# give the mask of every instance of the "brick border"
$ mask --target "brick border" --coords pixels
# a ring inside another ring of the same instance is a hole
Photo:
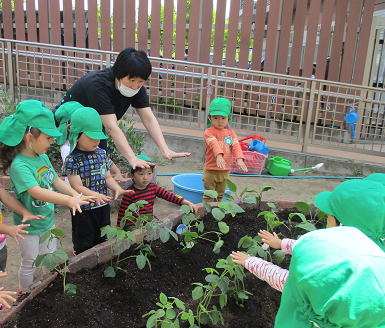
[[[79,254],[79,255],[68,260],[67,264],[68,273],[75,274],[83,269],[91,269],[99,265],[110,261],[111,255],[111,241],[107,241]],[[2,311],[4,314],[0,320],[0,324],[3,325],[9,321],[14,314],[18,313],[27,302],[35,297],[41,292],[55,279],[58,274],[57,272],[53,273],[48,273],[36,281],[29,287],[28,296],[20,303],[8,309]],[[262,200],[260,206],[261,210],[266,210],[270,208],[266,203],[274,203],[276,207],[276,210],[291,209],[297,201],[285,200],[278,200],[273,199],[269,200]],[[162,220],[160,223],[161,227],[166,227],[170,229],[180,222],[185,214],[180,209]],[[145,230],[144,237],[149,240],[158,238],[161,231],[156,231],[155,236],[153,232],[149,233]],[[198,214],[201,218],[207,213],[203,205],[204,204],[198,204]],[[131,241],[128,239],[122,246],[121,253],[128,249],[131,247]],[[257,206],[253,204],[245,204],[241,204],[244,209],[252,209]],[[140,238],[138,229],[137,231],[133,231],[137,244]],[[116,250],[113,255],[117,256],[120,250]],[[0,177],[0,184],[2,181]]]

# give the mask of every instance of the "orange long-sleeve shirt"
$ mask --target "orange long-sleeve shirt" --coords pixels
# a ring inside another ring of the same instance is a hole
[[[244,159],[244,157],[238,141],[236,133],[231,129],[217,129],[212,126],[205,131],[204,136],[204,140],[206,147],[206,154],[205,169],[210,170],[230,170],[231,168],[232,157],[235,155],[236,159],[240,158]],[[216,158],[218,154],[222,154],[224,159],[226,163],[226,168],[222,169],[217,166]],[[225,144],[225,138],[231,137],[231,145]]]

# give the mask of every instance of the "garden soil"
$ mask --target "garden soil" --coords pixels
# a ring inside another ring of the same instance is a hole
[[[258,186],[263,186],[268,185],[276,188],[267,192],[263,195],[263,199],[280,199],[304,201],[316,195],[320,192],[326,190],[331,191],[345,179],[321,179],[311,178],[313,172],[309,172],[306,179],[289,179],[250,177],[246,176],[229,178],[237,185],[239,191],[243,190],[246,186],[252,189],[258,189]],[[5,290],[18,291],[18,281],[17,274],[20,263],[20,256],[18,247],[13,239],[7,237],[8,256],[7,269],[8,276],[1,279],[0,286],[4,286]],[[63,240],[64,249],[69,256],[72,256],[71,227],[70,213],[69,208],[62,206],[56,206],[55,220],[56,226],[64,230],[65,236]],[[203,168],[203,164],[179,163],[175,160],[170,162],[164,161],[157,163],[157,174],[174,173],[193,173],[202,172]],[[180,208],[176,205],[159,199],[155,201],[154,213],[161,219]],[[157,175],[157,183],[161,186],[172,191],[173,187],[171,180],[171,176],[163,176]],[[122,286],[110,280],[103,281],[107,286],[111,285],[112,295],[115,295],[117,290],[123,290]],[[113,202],[112,206],[111,223],[115,225],[117,218],[117,210],[119,206],[119,202]],[[8,209],[3,209],[4,223],[8,224],[12,223],[11,213]],[[161,272],[159,277],[153,273],[149,273],[150,279],[158,279],[160,288],[162,286]],[[262,283],[259,288],[267,288],[272,293],[274,293],[268,285]],[[100,304],[96,307],[101,310],[104,306],[104,300],[100,300]],[[35,274],[35,277],[39,277],[42,272],[38,269]],[[328,173],[320,171],[316,174],[328,176]],[[115,304],[119,308],[124,308],[125,304]],[[174,266],[171,260],[168,266]],[[67,305],[71,307],[76,307],[75,303],[74,305]],[[146,288],[144,287],[143,291],[137,294],[141,294]],[[99,281],[99,286],[103,283]]]

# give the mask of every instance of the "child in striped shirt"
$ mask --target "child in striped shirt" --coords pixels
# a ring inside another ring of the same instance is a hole
[[[151,214],[154,219],[153,210],[154,204],[156,197],[162,198],[178,205],[188,205],[193,213],[197,214],[197,206],[189,201],[173,193],[166,190],[155,183],[154,174],[154,164],[148,168],[143,168],[137,167],[134,169],[130,168],[129,176],[133,182],[132,186],[126,184],[125,189],[134,191],[134,193],[124,195],[119,209],[118,215],[117,226],[120,226],[122,218],[125,216],[125,212],[129,205],[143,199],[149,203],[138,209],[138,213],[133,213],[134,216],[147,214]],[[131,230],[135,229],[135,221],[127,221],[123,230]],[[137,157],[147,162],[153,163],[147,156],[139,155]]]

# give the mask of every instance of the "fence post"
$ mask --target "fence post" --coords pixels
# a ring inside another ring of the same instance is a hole
[[[11,42],[7,42],[8,66],[8,74],[9,86],[9,90],[15,99],[14,85],[13,72],[14,71],[13,66],[13,61],[12,46]]]
[[[211,99],[211,95],[207,95],[206,98],[205,115],[204,124],[205,130],[207,127],[207,116],[208,116]],[[212,72],[213,68],[210,66],[208,67],[207,80],[207,87],[206,92],[210,91],[209,90],[209,88],[212,88]],[[202,112],[202,105],[201,103],[200,113]],[[202,69],[202,72],[204,72],[204,69]],[[198,115],[200,116],[202,115]]]
[[[311,81],[310,90],[309,101],[307,117],[306,122],[305,132],[303,141],[302,152],[305,153],[307,152],[308,142],[310,132],[310,128],[312,119],[312,115],[314,106],[315,92],[316,83],[315,81]],[[316,117],[314,120],[314,129],[313,134],[315,133],[316,123]]]

